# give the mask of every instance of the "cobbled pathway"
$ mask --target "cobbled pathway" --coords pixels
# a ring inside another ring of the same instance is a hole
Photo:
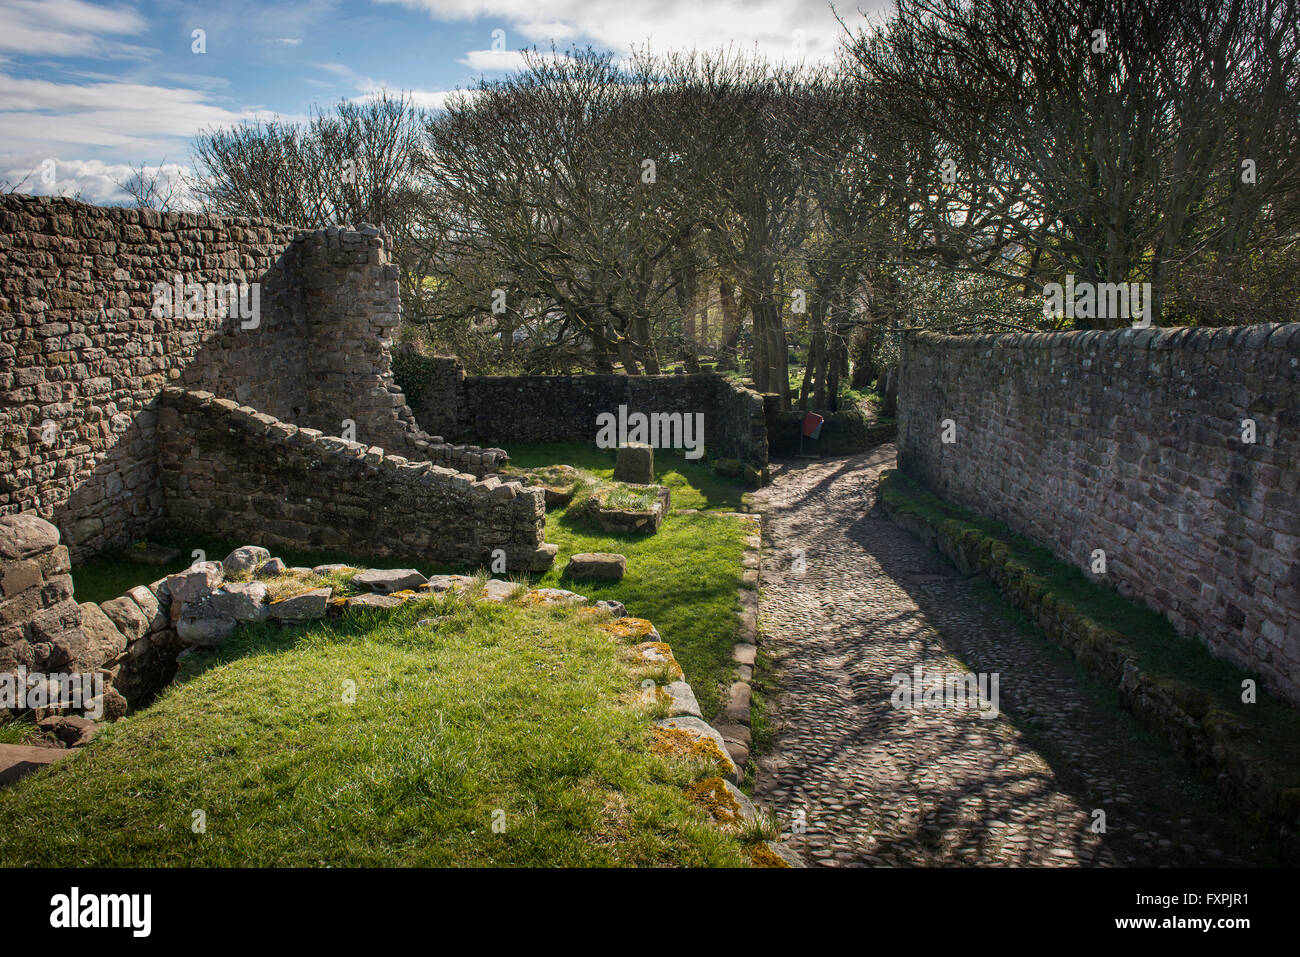
[[[1224,866],[1272,862],[1265,843],[1163,744],[1086,683],[1069,657],[986,601],[988,593],[874,508],[879,472],[895,466],[892,444],[861,456],[794,463],[754,499],[763,516],[762,648],[772,657],[776,692],[767,709],[776,730],[774,745],[758,758],[754,797],[760,805],[775,809],[792,844],[812,866]],[[969,709],[895,709],[890,702],[896,673],[965,671],[999,675],[1000,716],[990,720]],[[1105,833],[1094,830],[1095,811],[1104,811]]]

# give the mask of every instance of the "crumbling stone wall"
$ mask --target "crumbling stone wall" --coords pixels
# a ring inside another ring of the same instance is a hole
[[[135,689],[152,652],[166,644],[167,619],[149,588],[138,588],[111,602],[78,604],[74,598],[67,547],[61,544],[57,527],[30,513],[0,517],[0,672],[27,676],[21,686],[45,684],[48,707],[37,708],[37,717],[62,710],[69,702],[61,702],[57,677],[82,676],[102,679],[102,692],[79,701],[83,711],[114,719],[124,713],[128,704],[117,686]]]
[[[96,207],[67,200],[11,195],[0,198],[0,513],[34,512],[58,525],[76,555],[142,535],[160,512],[161,494],[156,465],[156,419],[150,403],[167,381],[205,386],[292,418],[291,396],[304,394],[305,346],[300,296],[283,270],[282,254],[297,231],[255,220]],[[249,332],[227,319],[154,317],[154,282],[171,282],[177,274],[187,281],[223,283],[262,282],[261,329]],[[268,329],[280,339],[279,348],[268,348]]]
[[[503,444],[572,441],[595,443],[598,416],[627,405],[629,412],[704,414],[705,458],[734,458],[759,468],[767,464],[767,433],[761,396],[714,373],[682,375],[634,376],[611,374],[568,376],[466,376],[458,360],[452,357],[426,357],[410,366],[419,369],[418,381],[410,384],[416,418],[428,429],[456,439]]]
[[[205,392],[166,389],[159,410],[160,457],[166,513],[172,526],[267,546],[310,548],[346,548],[360,554],[488,564],[494,549],[503,549],[509,570],[542,570],[551,565],[557,546],[544,544],[544,492],[490,475],[483,479],[426,461],[418,463],[379,448],[323,435],[320,431],[294,425]]]
[[[158,467],[157,394],[167,384],[211,391],[286,421],[337,433],[351,419],[357,440],[408,456],[448,462],[479,475],[493,472],[506,459],[500,450],[449,449],[420,429],[389,374],[389,335],[398,318],[397,268],[388,262],[385,235],[379,229],[302,231],[262,220],[91,206],[73,201],[13,194],[0,196],[0,514],[34,512],[58,526],[75,559],[146,536],[162,519],[163,495]],[[178,276],[183,283],[258,284],[260,312],[255,321],[217,311],[188,318],[179,308],[156,309],[155,283],[171,284]]]
[[[73,599],[68,550],[60,542],[57,528],[34,515],[0,516],[0,671],[11,672],[19,666],[32,670],[43,671],[78,665],[85,651],[81,609]]]
[[[1215,652],[1258,674],[1278,695],[1300,702],[1300,324],[1243,327],[947,337],[919,331],[905,339],[899,406],[899,457],[902,470],[946,498],[996,519],[1087,571],[1097,550],[1105,551],[1105,579],[1167,617],[1181,633],[1198,636]],[[1255,442],[1243,442],[1243,420],[1253,422]],[[943,442],[945,420],[951,420],[953,442]]]

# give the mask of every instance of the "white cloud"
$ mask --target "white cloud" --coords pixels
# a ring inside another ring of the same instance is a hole
[[[437,111],[443,109],[449,98],[460,96],[473,97],[476,91],[452,90],[403,90],[388,82],[359,74],[345,64],[326,62],[312,64],[329,73],[358,91],[359,95],[351,98],[355,101],[374,99],[386,93],[389,97],[404,96],[418,108]],[[307,78],[306,82],[321,86],[333,86]]]
[[[823,60],[831,58],[845,35],[827,0],[723,0],[709,3],[698,0],[658,0],[652,3],[637,3],[626,0],[553,0],[542,5],[533,0],[375,0],[421,9],[440,20],[500,19],[507,33],[506,46],[511,49],[586,38],[619,52],[647,46],[656,51],[689,48],[712,49],[732,47],[756,51],[776,61]],[[853,23],[859,10],[872,15],[892,5],[888,0],[859,0],[853,3],[840,3],[846,22]]]
[[[138,35],[148,28],[147,20],[131,7],[105,7],[74,0],[0,0],[0,49],[26,54],[142,59],[150,55],[152,50],[111,37]]]
[[[70,84],[0,74],[0,141],[13,148],[23,140],[43,143],[111,146],[125,151],[145,141],[186,139],[206,126],[230,124],[263,112],[255,110],[234,111],[210,102],[206,91],[126,82]]]
[[[303,42],[302,38],[280,37],[270,38],[267,42],[274,45],[293,47],[300,46]]]
[[[450,100],[462,98],[472,100],[479,92],[475,90],[443,90],[437,91],[415,90],[396,90],[385,87],[380,87],[368,91],[354,100],[361,101],[378,98],[382,94],[386,93],[391,99],[402,95],[417,108],[432,111],[442,110]]]
[[[470,50],[460,62],[474,69],[486,72],[500,72],[520,70],[525,66],[525,60],[522,52],[515,50]],[[535,56],[540,59],[554,60],[567,59],[563,54],[539,51]]]
[[[0,184],[21,184],[20,191],[28,194],[76,197],[85,202],[103,205],[133,204],[131,197],[119,184],[128,182],[139,170],[125,163],[107,163],[96,160],[67,160],[51,157],[52,165],[46,165],[45,158],[34,163],[0,167]],[[177,204],[179,208],[193,208],[195,200],[183,184],[189,173],[188,167],[177,163],[163,163],[145,167],[146,177],[159,176],[168,183],[178,183]]]

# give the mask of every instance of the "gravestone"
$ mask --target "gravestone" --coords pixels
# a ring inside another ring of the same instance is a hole
[[[614,475],[615,481],[633,484],[654,484],[654,460],[653,449],[650,445],[642,443],[625,443],[619,447]]]

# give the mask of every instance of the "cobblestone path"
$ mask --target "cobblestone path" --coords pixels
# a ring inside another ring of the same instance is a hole
[[[776,691],[767,708],[776,729],[774,745],[758,757],[754,796],[761,805],[775,809],[792,843],[811,865],[840,866],[1192,866],[1272,863],[1267,845],[1163,744],[1092,686],[1067,655],[993,605],[978,580],[964,579],[943,558],[873,509],[879,473],[895,464],[892,444],[859,456],[793,464],[755,498],[763,517],[761,647],[772,657]],[[958,673],[964,665],[975,673],[998,673],[1000,717],[988,720],[967,709],[894,709],[892,675],[924,670]],[[1105,812],[1105,834],[1092,830],[1096,810]]]

